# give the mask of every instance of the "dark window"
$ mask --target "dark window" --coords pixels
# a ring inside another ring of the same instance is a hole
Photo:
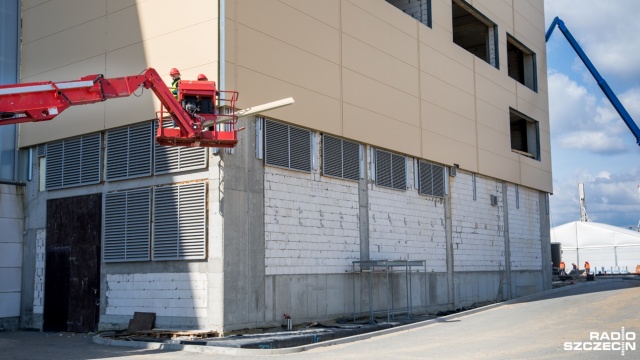
[[[537,91],[536,62],[536,58],[534,53],[510,35],[507,35],[507,54],[508,72],[509,76],[534,91]]]
[[[513,151],[525,156],[538,160],[540,160],[539,141],[539,126],[538,122],[510,108],[510,125],[511,147]]]
[[[498,42],[498,38],[497,25],[492,22],[464,1],[460,0],[452,0],[452,14],[453,42],[497,68],[499,67],[497,46]]]
[[[428,27],[432,27],[431,0],[385,0],[390,4],[417,20]]]

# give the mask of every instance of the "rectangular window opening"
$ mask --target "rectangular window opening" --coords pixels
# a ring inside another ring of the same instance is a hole
[[[510,109],[510,125],[511,147],[512,151],[524,156],[540,161],[539,136],[539,123],[512,109]]]
[[[536,55],[529,49],[520,42],[510,35],[507,35],[507,57],[508,75],[515,80],[524,85],[532,90],[537,92],[536,61]]]
[[[453,42],[480,58],[494,67],[499,68],[497,45],[498,39],[497,25],[491,21],[468,4],[461,0],[452,0],[452,14]]]
[[[433,27],[432,26],[431,0],[415,0],[411,1],[403,0],[385,0],[390,4],[417,20],[421,23],[429,27]]]

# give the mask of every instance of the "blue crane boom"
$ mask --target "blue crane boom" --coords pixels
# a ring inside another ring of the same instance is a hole
[[[637,125],[617,97],[613,91],[599,73],[563,22],[559,17],[555,17],[552,23],[546,33],[545,41],[548,41],[556,26],[558,27],[578,56],[585,65],[596,81],[597,83],[627,126],[636,138],[636,143],[640,146],[640,130]]]

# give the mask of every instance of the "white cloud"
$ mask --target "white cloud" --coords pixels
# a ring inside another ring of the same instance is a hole
[[[626,151],[626,146],[622,139],[618,137],[611,137],[607,135],[605,131],[576,131],[563,136],[559,139],[558,143],[565,148],[589,151],[590,152],[605,154],[614,154],[621,153]]]
[[[618,0],[614,1],[592,0],[575,0],[551,1],[547,0],[545,4],[545,15],[547,26],[555,16],[560,17],[592,61],[605,78],[612,76],[621,80],[640,75],[640,39],[637,35],[640,31],[640,22],[636,20],[640,11],[640,1],[634,0]]]

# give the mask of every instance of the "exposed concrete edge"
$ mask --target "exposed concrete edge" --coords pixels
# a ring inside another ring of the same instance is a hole
[[[231,355],[270,355],[294,353],[301,352],[315,348],[343,344],[367,339],[375,337],[399,332],[443,322],[467,316],[506,305],[535,300],[547,295],[565,291],[571,289],[598,284],[598,281],[617,282],[628,280],[622,278],[604,279],[575,284],[548,290],[499,303],[497,303],[433,319],[395,327],[363,334],[294,347],[277,349],[249,349],[214,346],[173,344],[106,339],[101,336],[111,334],[105,333],[94,336],[93,341],[98,344],[116,346],[130,347],[153,350],[174,350],[203,353]]]

